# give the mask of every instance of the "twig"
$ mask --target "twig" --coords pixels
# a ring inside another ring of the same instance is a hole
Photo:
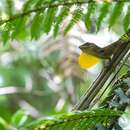
[[[36,96],[45,96],[49,94],[51,94],[51,92],[49,92],[37,90],[29,91],[25,89],[27,88],[21,88],[17,86],[8,86],[4,87],[0,87],[0,95],[4,95],[15,94],[30,94]]]

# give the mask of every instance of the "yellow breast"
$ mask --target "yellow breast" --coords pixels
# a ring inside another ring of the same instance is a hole
[[[85,53],[81,53],[78,59],[78,62],[81,68],[85,69],[93,67],[95,65],[100,62],[100,59],[91,55]]]

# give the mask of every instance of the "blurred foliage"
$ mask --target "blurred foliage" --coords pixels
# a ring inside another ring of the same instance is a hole
[[[85,79],[86,75],[79,67],[77,63],[77,59],[78,53],[74,51],[76,50],[76,46],[70,44],[68,36],[67,38],[59,37],[54,43],[52,36],[47,39],[40,39],[43,41],[21,42],[13,41],[8,47],[7,45],[3,47],[5,49],[1,50],[0,59],[0,106],[0,117],[9,123],[13,119],[11,119],[13,115],[18,109],[22,109],[27,112],[31,118],[36,118],[48,115],[65,112],[73,106],[77,101],[77,96],[75,95],[80,95],[80,88],[85,88],[84,89],[88,87],[87,83],[85,83]],[[61,45],[60,42],[64,42]],[[81,84],[83,87],[79,87]],[[66,54],[67,51],[67,56]]]
[[[12,121],[8,122],[2,118],[0,118],[0,129],[3,130],[7,130],[11,129],[18,128],[18,129],[26,125],[32,120],[26,112],[22,110],[20,110],[18,111],[12,115],[11,120]]]

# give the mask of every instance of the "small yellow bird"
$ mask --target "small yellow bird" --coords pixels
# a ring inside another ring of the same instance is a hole
[[[97,55],[98,52],[97,52],[99,49],[99,47],[92,43],[86,43],[78,47],[82,50],[82,52],[79,57],[78,60],[78,62],[81,68],[87,69],[92,67],[101,61],[100,60],[100,59]]]
[[[123,44],[129,42],[130,40],[130,28],[127,33],[122,36],[119,40],[103,48],[102,48],[98,46],[93,43],[90,43],[88,42],[78,47],[82,50],[83,53],[80,54],[78,61],[81,68],[88,68],[92,67],[101,61],[99,60],[102,59],[107,59],[111,60],[111,57],[116,53],[114,52],[119,51],[117,50],[123,47],[121,46],[125,45]]]

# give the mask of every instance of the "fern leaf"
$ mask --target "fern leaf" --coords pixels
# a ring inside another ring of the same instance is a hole
[[[31,30],[31,37],[32,39],[36,39],[40,37],[42,25],[44,18],[44,17],[43,13],[39,13],[35,15],[32,22],[31,28],[30,32]]]
[[[31,7],[34,7],[37,2],[38,1],[32,0],[28,0],[24,3],[23,8],[23,12],[25,12],[31,9],[33,8]]]
[[[59,0],[37,0],[36,3],[35,7],[36,5],[36,7],[40,7],[46,4],[47,5],[51,4],[57,1],[59,2]]]
[[[10,25],[11,27],[10,23],[7,23],[3,28],[2,34],[1,37],[2,35],[2,40],[5,45],[10,38],[10,29],[11,29]]]
[[[107,2],[103,3],[103,4],[100,10],[100,14],[97,21],[96,25],[97,27],[97,32],[98,32],[102,22],[103,22],[103,20],[106,16],[108,13],[110,5],[110,3]]]
[[[6,30],[7,31],[3,31],[2,34],[2,40],[5,45],[9,39],[10,33],[10,32]]]
[[[70,22],[67,26],[64,31],[64,34],[68,34],[67,33],[74,25],[76,23],[81,19],[82,15],[83,15],[82,10],[83,9],[79,8],[75,10],[72,18],[70,21]]]
[[[48,8],[45,15],[45,19],[43,25],[43,29],[45,33],[49,33],[49,32],[51,29],[52,25],[54,21],[54,19],[56,14],[57,8]]]
[[[109,28],[111,28],[116,22],[121,14],[122,9],[124,4],[124,2],[117,2],[115,5],[111,15],[110,14],[109,24]]]
[[[106,109],[105,110],[101,109],[97,109],[97,110],[90,111],[86,111],[70,112],[72,113],[56,116],[52,116],[54,117],[44,119],[40,119],[35,122],[32,123],[28,126],[27,127],[28,130],[55,130],[59,129],[70,130],[74,129],[81,130],[86,130],[90,129],[96,125],[98,123],[104,124],[105,121],[108,120],[112,119],[116,117],[119,117],[122,113],[118,111],[114,111]]]
[[[38,7],[42,5],[45,1],[41,0],[37,0],[37,2],[35,6],[36,7]]]
[[[54,37],[56,37],[58,33],[60,25],[60,24],[68,14],[70,9],[70,8],[66,6],[62,6],[64,7],[62,8],[60,13],[59,14],[56,18],[56,21],[54,27]]]
[[[27,32],[26,25],[26,19],[28,18],[24,17],[20,17],[22,18],[16,19],[16,20],[12,22],[13,28],[11,35],[12,40],[13,39],[18,39],[16,40],[20,39],[24,39],[26,37],[27,33],[25,32]]]
[[[10,18],[13,14],[13,8],[14,10],[13,4],[14,6],[13,0],[6,0],[6,12]]]
[[[130,6],[129,4],[126,15],[125,16],[123,21],[123,25],[125,32],[127,31],[130,24]]]
[[[86,28],[88,30],[90,30],[91,22],[91,16],[94,12],[96,6],[95,2],[90,2],[88,5],[87,13],[85,14],[84,18],[85,22],[84,20]]]
[[[65,129],[67,130],[71,130],[74,126],[75,128],[75,123],[73,122],[67,123],[69,122],[65,123]]]

